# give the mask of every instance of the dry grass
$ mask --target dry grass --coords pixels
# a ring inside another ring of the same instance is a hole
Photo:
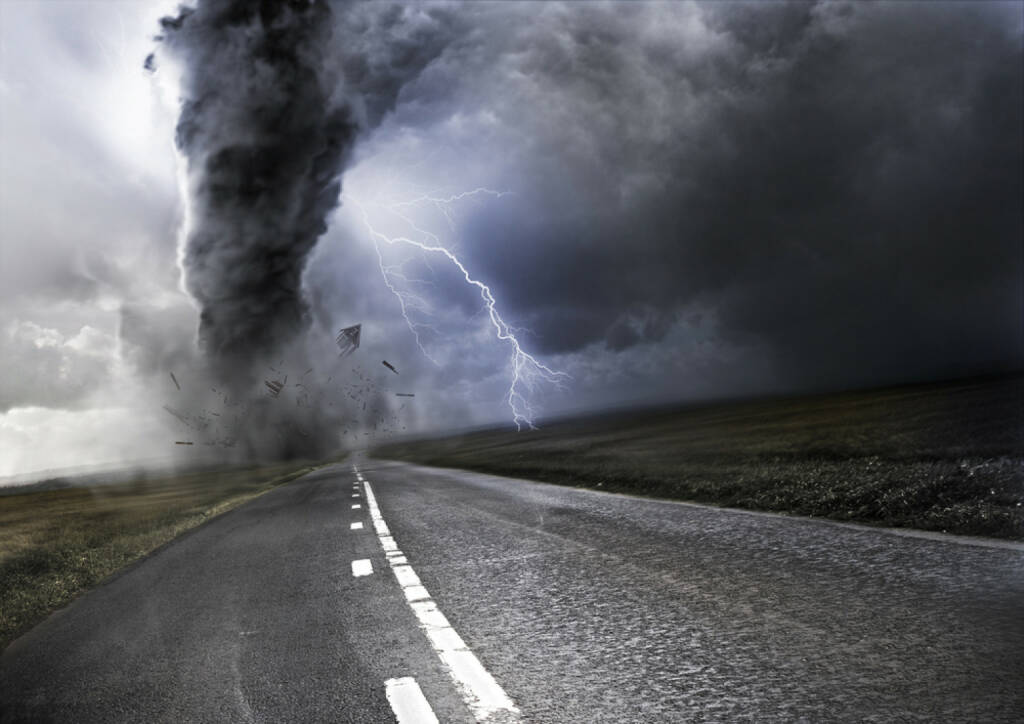
[[[554,422],[535,432],[491,430],[449,438],[384,446],[374,451],[376,456],[637,494],[886,525],[1017,539],[1024,538],[1024,377],[1015,376],[807,397],[713,404],[674,409],[638,411]]]
[[[312,469],[291,464],[213,472],[200,472],[148,479],[140,478],[127,483],[28,492],[0,496],[0,648],[51,613],[116,571],[186,531]]]

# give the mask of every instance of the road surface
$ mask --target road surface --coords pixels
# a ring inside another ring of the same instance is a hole
[[[562,722],[829,721],[1021,722],[1024,704],[1024,545],[977,545],[817,521],[647,500],[455,471],[367,460],[319,470],[195,529],[76,601],[12,644],[0,658],[0,719],[5,721],[118,722],[412,722]]]

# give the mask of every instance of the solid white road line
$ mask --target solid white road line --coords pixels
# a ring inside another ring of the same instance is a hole
[[[350,524],[350,529],[353,530],[359,530],[363,529],[363,523],[361,522],[354,522]]]
[[[352,575],[355,577],[367,576],[373,574],[372,562],[368,559],[359,559],[351,562]]]
[[[413,677],[404,677],[395,679],[390,679],[385,682],[387,698],[397,719],[398,724],[438,724],[438,720]]]
[[[520,722],[520,712],[511,699],[468,647],[436,605],[393,538],[382,517],[370,483],[364,480],[364,490],[372,521],[389,564],[410,606],[438,656],[453,678],[462,697],[478,722],[490,722],[500,718],[502,722]]]

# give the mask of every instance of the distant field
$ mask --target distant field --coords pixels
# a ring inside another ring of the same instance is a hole
[[[816,396],[701,405],[682,408],[640,411],[554,422],[537,431],[519,433],[505,429],[377,447],[375,456],[643,495],[894,526],[1014,539],[1024,539],[1024,375]]]
[[[312,469],[295,463],[225,471],[192,473],[113,484],[31,491],[0,496],[0,649],[55,610],[114,572],[184,532]]]

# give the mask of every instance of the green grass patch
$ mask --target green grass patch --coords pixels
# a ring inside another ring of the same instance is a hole
[[[5,494],[0,501],[0,649],[55,610],[118,570],[192,528],[251,499],[314,469],[294,463],[137,479],[122,483]]]
[[[679,408],[625,412],[553,422],[536,431],[488,430],[452,437],[380,446],[374,456],[620,492],[884,525],[1024,540],[1024,377],[1020,375],[826,395],[697,405]]]

